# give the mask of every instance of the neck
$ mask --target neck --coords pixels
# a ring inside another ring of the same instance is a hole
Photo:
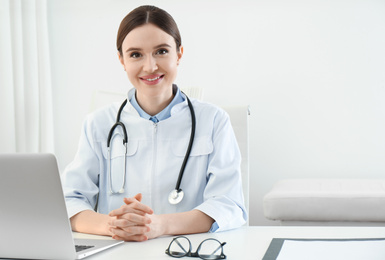
[[[151,116],[153,116],[157,114],[167,107],[170,103],[174,97],[172,90],[168,93],[168,92],[161,95],[151,96],[146,95],[136,92],[136,98],[139,105],[145,112]]]

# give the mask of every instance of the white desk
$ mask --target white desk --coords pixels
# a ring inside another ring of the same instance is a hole
[[[385,227],[281,227],[264,227],[250,226],[230,231],[211,234],[207,233],[203,234],[188,235],[193,247],[192,251],[195,251],[200,242],[206,238],[212,237],[227,243],[224,247],[224,252],[228,260],[251,260],[262,259],[270,243],[272,238],[385,238]],[[165,259],[169,260],[176,259],[165,254],[165,251],[173,237],[162,237],[144,242],[127,242],[116,247],[87,258],[91,260],[110,259],[118,260],[122,259],[127,260],[131,259],[136,260],[144,259],[151,260],[158,260]],[[75,238],[106,238],[104,237],[74,233]],[[195,258],[185,257],[186,260],[199,259]]]

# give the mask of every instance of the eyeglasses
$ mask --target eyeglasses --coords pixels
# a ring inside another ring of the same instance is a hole
[[[226,259],[226,255],[224,255],[223,250],[223,246],[227,243],[225,242],[221,243],[221,242],[215,239],[211,238],[206,239],[200,243],[195,253],[191,252],[192,247],[189,238],[182,236],[180,236],[173,239],[168,247],[165,252],[168,256],[179,258],[186,256],[191,257],[199,257],[206,260],[217,259]]]

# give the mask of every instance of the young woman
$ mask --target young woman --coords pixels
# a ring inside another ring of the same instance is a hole
[[[188,98],[174,83],[177,73],[177,69],[183,55],[183,49],[179,30],[173,18],[165,11],[153,6],[141,6],[129,13],[122,21],[117,35],[117,45],[119,60],[134,88],[128,92],[127,103],[120,106],[115,104],[99,110],[88,116],[83,125],[78,151],[73,162],[67,167],[63,176],[63,184],[69,216],[74,231],[111,236],[116,239],[131,241],[142,241],[164,235],[172,235],[219,231],[236,228],[245,223],[247,216],[244,206],[240,170],[241,157],[228,115],[222,110],[212,105]],[[175,187],[178,179],[181,187]]]

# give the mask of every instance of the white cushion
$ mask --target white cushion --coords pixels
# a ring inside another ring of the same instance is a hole
[[[263,199],[265,217],[272,220],[291,221],[352,221],[381,222],[385,221],[385,180],[365,179],[294,179],[290,180],[284,180],[276,183],[271,191]]]

